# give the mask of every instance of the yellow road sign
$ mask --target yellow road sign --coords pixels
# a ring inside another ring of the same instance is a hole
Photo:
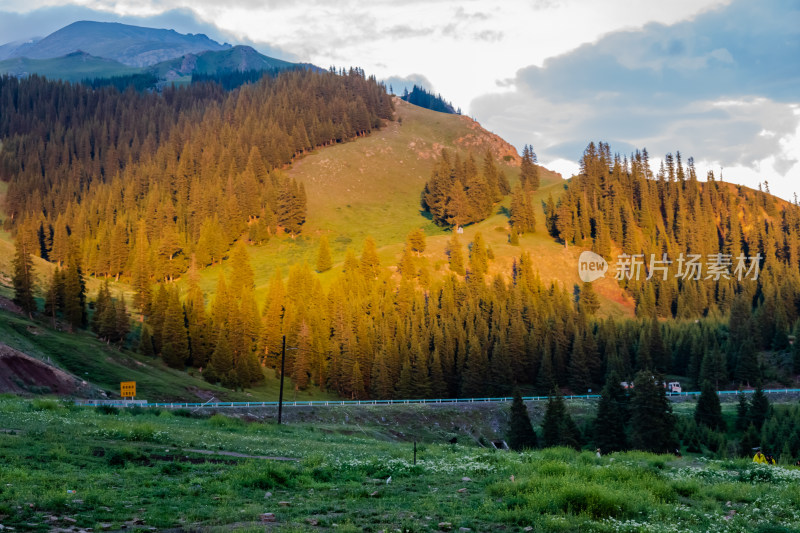
[[[128,381],[126,382],[120,382],[120,396],[123,398],[132,398],[136,396],[136,381]]]

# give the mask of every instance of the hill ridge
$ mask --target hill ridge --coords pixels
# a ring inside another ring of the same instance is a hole
[[[109,58],[131,67],[145,67],[189,53],[210,50],[219,51],[231,48],[230,44],[220,44],[204,34],[181,34],[171,29],[162,29],[131,25],[115,22],[100,22],[83,20],[72,23],[29,45],[24,44],[11,51],[9,57],[26,57],[30,59],[51,59],[63,56],[76,50],[82,50],[95,56]]]

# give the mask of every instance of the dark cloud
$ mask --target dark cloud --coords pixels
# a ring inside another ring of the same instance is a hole
[[[191,9],[175,9],[149,17],[124,16],[74,5],[38,9],[25,13],[6,12],[0,11],[0,45],[10,42],[25,40],[35,37],[43,37],[75,21],[88,20],[103,22],[113,22],[157,28],[173,29],[180,33],[202,33],[215,40],[224,43],[249,45],[269,56],[290,61],[298,61],[297,56],[278,47],[265,43],[239,39],[212,24],[202,21]]]
[[[757,166],[757,162],[774,155],[776,169],[789,170],[793,162],[782,155],[781,139],[796,131],[800,118],[790,105],[800,101],[800,4],[795,0],[771,0],[760,2],[736,0],[730,5],[673,25],[649,24],[640,30],[615,32],[560,56],[549,59],[540,67],[532,65],[519,71],[510,92],[483,96],[472,102],[471,112],[491,128],[505,133],[517,146],[533,141],[542,160],[562,158],[576,161],[589,140],[607,140],[615,150],[646,146],[653,155],[679,150],[685,154],[727,165]]]

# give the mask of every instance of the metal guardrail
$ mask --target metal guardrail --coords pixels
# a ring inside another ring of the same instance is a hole
[[[395,400],[328,400],[306,401],[284,401],[282,406],[311,407],[336,406],[351,406],[423,404],[451,404],[505,402],[513,401],[513,397],[487,397],[484,398],[411,399]],[[185,408],[210,408],[277,407],[279,402],[275,401],[265,402],[219,402],[211,403],[167,402],[149,403],[143,400],[132,401],[114,400],[76,400],[75,404],[87,406],[106,405],[120,407],[130,407],[134,405],[172,409]],[[800,389],[790,389],[765,389],[764,394],[800,393]],[[585,395],[564,395],[563,399],[595,399],[600,398],[600,394],[589,394]],[[677,393],[666,393],[670,397],[687,397],[700,395],[700,391],[689,391]],[[525,401],[548,401],[550,396],[529,396],[521,398]],[[718,395],[735,395],[739,393],[752,394],[754,390],[734,391],[718,391]]]

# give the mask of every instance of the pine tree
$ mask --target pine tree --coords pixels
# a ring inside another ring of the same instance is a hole
[[[770,404],[760,385],[756,389],[751,398],[748,410],[748,421],[755,426],[756,430],[760,430],[770,414]]]
[[[536,223],[535,214],[529,192],[524,189],[521,184],[514,189],[511,201],[510,214],[510,222],[513,228],[513,231],[519,234],[534,232]]]
[[[609,375],[603,388],[597,409],[596,417],[593,424],[594,436],[594,443],[604,453],[609,453],[617,451],[625,451],[628,447],[628,441],[626,433],[626,427],[629,414],[627,394],[620,384],[620,379],[618,373],[612,371]]]
[[[114,341],[123,344],[130,331],[130,318],[124,293],[120,293],[115,303],[115,318]]]
[[[226,334],[220,333],[218,336],[215,348],[211,356],[210,363],[204,372],[204,378],[210,382],[220,381],[231,384],[229,376],[232,375],[234,367],[234,355]]]
[[[561,394],[557,390],[553,390],[549,397],[542,425],[544,445],[545,447],[564,446],[572,447],[577,449],[580,444],[580,433],[572,418],[567,411],[565,403]]]
[[[321,238],[316,260],[316,271],[320,273],[325,272],[331,269],[333,265],[332,261],[330,248],[327,236],[322,236]]]
[[[595,292],[592,283],[584,282],[581,287],[579,295],[579,306],[582,311],[589,315],[594,315],[598,310],[600,306],[599,298]]]
[[[102,339],[106,336],[100,333],[104,330],[103,326],[109,322],[108,315],[113,313],[113,304],[109,289],[108,280],[106,279],[98,291],[98,294],[94,304],[94,313],[91,322],[91,330]]]
[[[368,279],[373,279],[377,278],[380,271],[380,261],[377,252],[375,241],[371,236],[367,236],[364,243],[364,246],[360,260],[360,268],[364,276]]]
[[[448,242],[446,251],[449,259],[450,270],[455,273],[461,275],[465,275],[465,270],[463,254],[461,245],[455,232],[454,232]]]
[[[155,352],[152,338],[149,327],[145,324],[142,324],[140,338],[137,350],[139,353],[145,356],[155,356]]]
[[[410,248],[418,257],[425,251],[426,247],[426,239],[425,232],[420,228],[410,232],[406,240],[407,244]]]
[[[77,255],[73,255],[69,260],[69,264],[65,273],[64,286],[64,317],[70,325],[71,332],[76,328],[84,328],[87,324],[86,297],[86,290],[85,283],[80,262]]]
[[[456,230],[471,221],[473,216],[472,209],[470,202],[463,185],[459,181],[455,181],[452,186],[449,195],[446,207],[445,216],[445,220],[448,225],[454,226]]]
[[[758,362],[758,357],[756,347],[754,342],[752,336],[748,336],[739,347],[739,354],[736,361],[736,377],[740,384],[745,384],[749,386],[759,381],[761,372]]]
[[[249,255],[244,241],[240,240],[234,247],[231,256],[231,266],[232,270],[229,286],[232,294],[238,297],[241,293],[243,289],[250,290],[254,289],[254,273],[250,263]]]
[[[631,420],[632,444],[634,448],[657,453],[669,453],[678,446],[674,433],[675,421],[671,406],[660,379],[655,379],[650,371],[641,371],[636,375],[631,402]]]
[[[470,274],[478,277],[482,277],[487,273],[488,267],[488,260],[487,247],[481,232],[476,232],[474,239],[469,248],[469,260]]]
[[[14,302],[25,312],[32,318],[32,315],[37,309],[36,303],[33,294],[36,278],[34,271],[32,256],[25,239],[20,236],[15,240],[15,257],[13,263],[13,275],[12,282],[14,290]]]
[[[58,310],[63,307],[63,279],[60,271],[58,267],[56,267],[51,278],[45,297],[45,303],[44,312],[51,320],[51,327],[55,329]]]
[[[170,293],[163,324],[161,354],[165,363],[172,368],[183,369],[189,359],[189,348],[188,337],[185,322],[185,316],[183,307],[179,299],[177,289],[169,292]]]
[[[749,423],[749,404],[746,395],[740,390],[736,397],[738,397],[737,404],[737,408],[736,429],[739,431],[745,431]]]
[[[722,416],[721,407],[717,393],[710,381],[704,381],[701,393],[696,406],[694,414],[694,419],[697,424],[706,426],[714,430],[722,431],[726,431],[726,425]]]
[[[469,337],[468,346],[468,350],[462,388],[462,395],[466,397],[484,397],[487,391],[487,379],[489,375],[489,364],[485,353],[477,336],[473,335]]]
[[[538,447],[538,439],[531,422],[526,405],[523,401],[519,391],[515,391],[510,411],[510,424],[508,440],[508,445],[512,450],[519,451]]]
[[[537,161],[536,155],[531,145],[525,145],[523,149],[523,155],[520,168],[520,182],[525,190],[534,191],[538,190],[540,184],[539,182],[538,169],[536,165]]]

